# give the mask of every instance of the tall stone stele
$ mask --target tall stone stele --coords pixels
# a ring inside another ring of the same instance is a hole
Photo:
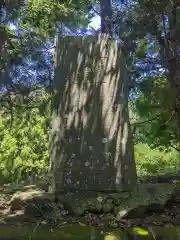
[[[132,137],[129,120],[128,107],[128,81],[125,63],[125,57],[115,40],[108,38],[108,35],[103,34],[95,36],[58,37],[56,44],[55,69],[52,123],[52,130],[50,138],[50,156],[52,179],[52,187],[56,194],[63,191],[67,192],[72,191],[89,190],[87,191],[131,190],[136,182],[136,168],[135,164]]]

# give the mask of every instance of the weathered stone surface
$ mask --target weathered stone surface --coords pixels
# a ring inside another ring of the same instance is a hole
[[[138,186],[137,190],[132,193],[132,197],[126,200],[121,203],[117,210],[117,214],[116,216],[117,220],[119,220],[124,217],[137,216],[141,216],[147,211],[157,212],[158,211],[162,211],[165,205],[174,195],[176,191],[176,186],[172,184],[143,184]]]
[[[136,172],[131,134],[128,113],[128,79],[125,64],[126,59],[115,40],[109,38],[105,35],[96,36],[80,37],[72,37],[58,38],[57,45],[57,52],[55,62],[54,96],[53,101],[52,131],[50,141],[50,154],[52,166],[53,184],[53,188],[57,191],[73,191],[85,189],[92,191],[109,190],[116,189],[121,190],[133,188],[133,186],[136,182]]]
[[[92,215],[92,219],[100,218],[103,224],[113,227],[117,226],[117,223],[123,218],[138,218],[140,219],[147,216],[147,214],[158,212],[158,216],[162,215],[164,211],[164,207],[169,207],[178,196],[180,196],[178,185],[170,184],[141,184],[138,189],[131,194],[126,192],[110,193],[85,192],[73,193],[68,193],[60,196],[59,202],[54,202],[52,196],[46,193],[37,191],[36,194],[33,190],[23,192],[19,192],[15,194],[10,202],[14,209],[23,209],[21,210],[11,211],[6,218],[9,217],[8,221],[13,220],[19,212],[20,214],[19,218],[26,220],[29,219],[34,219],[34,217],[40,217],[47,220],[59,220],[66,216],[71,215],[70,219],[79,219],[81,216],[81,220],[86,222],[87,218]]]
[[[5,184],[2,189],[1,191],[6,194],[11,194],[11,195],[17,192],[22,192],[32,190],[44,190],[40,185],[40,187],[34,184],[29,185],[19,184],[20,185],[14,184],[16,185],[10,184]]]
[[[74,215],[78,215],[82,216],[87,213],[105,214],[110,213],[116,217],[117,221],[124,217],[139,217],[143,216],[145,212],[150,211],[155,212],[163,210],[166,203],[173,197],[177,190],[175,185],[171,184],[142,184],[131,194],[125,192],[113,194],[97,194],[91,197],[79,194],[75,194],[64,196],[60,200],[64,206],[70,213]]]
[[[176,183],[180,182],[180,172],[179,170],[175,172],[163,172],[162,170],[162,173],[158,175],[152,176],[150,176],[146,179],[144,179],[144,182],[159,183]]]
[[[52,194],[44,192],[44,191],[36,189],[25,189],[25,191],[20,192],[20,191],[15,193],[12,197],[9,203],[9,204],[11,207],[11,211],[17,210],[21,210],[22,209],[28,205],[35,205],[40,204],[40,206],[44,202],[46,203],[51,202],[54,200],[54,196]]]

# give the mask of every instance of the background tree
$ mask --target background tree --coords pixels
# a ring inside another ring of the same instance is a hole
[[[128,2],[125,7],[127,11],[122,8],[115,11],[116,27],[116,33],[120,35],[121,39],[125,42],[129,42],[131,53],[130,63],[131,67],[132,86],[140,98],[137,98],[137,108],[141,113],[142,118],[142,111],[144,111],[144,121],[150,119],[149,123],[155,125],[159,128],[158,135],[154,135],[154,142],[165,145],[166,147],[172,145],[172,140],[175,148],[179,143],[179,133],[176,128],[178,128],[178,116],[177,103],[179,94],[177,92],[179,88],[175,69],[173,70],[174,74],[173,76],[170,65],[178,69],[179,59],[178,47],[179,43],[178,38],[174,39],[170,37],[174,28],[174,32],[178,31],[179,27],[178,15],[179,7],[177,4],[172,4],[168,1],[160,2],[159,0],[152,3],[150,1],[142,0],[137,2]],[[176,62],[176,64],[168,64],[173,61],[169,55],[172,55]],[[147,122],[143,130],[147,129],[148,120]],[[173,18],[177,19],[172,23]],[[152,130],[150,136],[153,136]],[[173,48],[169,47],[173,44]],[[168,133],[170,133],[169,137],[167,137]],[[171,86],[174,84],[175,88]]]

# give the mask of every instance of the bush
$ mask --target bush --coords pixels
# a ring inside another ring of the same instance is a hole
[[[141,178],[147,177],[151,175],[166,174],[164,173],[174,172],[177,170],[179,170],[180,164],[179,154],[173,149],[169,149],[171,150],[167,152],[164,148],[164,150],[160,150],[159,148],[152,148],[146,144],[138,143],[140,144],[135,145],[135,156],[138,176]]]
[[[13,124],[11,128],[8,126],[10,120],[8,116],[0,119],[0,176],[1,182],[11,182],[16,180],[19,181],[33,177],[40,176],[44,175],[47,170],[48,162],[48,132],[46,126],[47,121],[47,117],[40,115],[39,110],[34,108],[31,114],[31,118],[27,121],[25,113],[21,115],[15,115]]]

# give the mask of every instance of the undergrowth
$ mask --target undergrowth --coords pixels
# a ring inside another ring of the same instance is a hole
[[[180,169],[180,155],[176,150],[172,149],[168,151],[165,149],[152,148],[148,145],[146,144],[140,143],[136,145],[135,146],[135,155],[137,170],[138,176],[141,178],[147,177],[151,175],[155,175],[162,174],[171,173],[175,172]]]

